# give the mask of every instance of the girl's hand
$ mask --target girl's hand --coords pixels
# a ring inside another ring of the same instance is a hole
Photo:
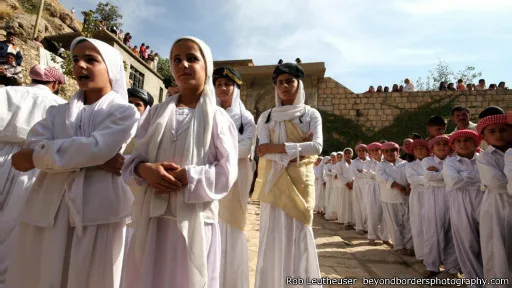
[[[428,171],[435,172],[439,172],[439,169],[434,166],[431,166],[427,168]]]
[[[34,150],[32,149],[21,149],[13,155],[11,159],[12,165],[13,168],[17,170],[22,172],[26,172],[31,170],[35,168],[33,161],[33,154]]]
[[[136,170],[137,174],[148,182],[151,187],[155,189],[159,193],[170,193],[179,191],[183,186],[181,182],[168,173],[180,169],[180,166],[174,163],[168,162],[161,162],[159,163],[142,163],[137,165]]]
[[[308,132],[305,136],[304,134],[303,141],[304,142],[311,142],[313,138],[313,132],[312,131]]]
[[[268,143],[266,144],[260,144],[257,149],[258,156],[261,157],[267,154],[278,153],[286,153],[285,146],[284,144],[274,144]]]
[[[118,176],[121,176],[121,170],[124,164],[125,158],[122,154],[118,153],[115,156],[103,164],[98,166],[97,167]]]
[[[188,180],[187,173],[185,168],[179,168],[179,169],[171,171],[168,171],[168,173],[181,183],[184,186],[188,185]]]

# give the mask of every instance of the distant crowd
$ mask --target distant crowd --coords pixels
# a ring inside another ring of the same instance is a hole
[[[504,90],[508,89],[505,82],[501,81],[498,85],[494,84],[490,84],[487,88],[485,79],[480,79],[477,85],[470,83],[464,84],[463,79],[459,79],[456,86],[455,83],[448,83],[444,81],[440,82],[439,87],[439,91],[462,91],[469,90],[467,91],[478,90]],[[380,85],[375,90],[374,86],[370,86],[368,90],[364,93],[368,94],[371,93],[377,93],[400,92],[412,92],[416,91],[415,87],[411,81],[407,77],[404,81],[404,85],[393,84],[391,91],[389,87]]]

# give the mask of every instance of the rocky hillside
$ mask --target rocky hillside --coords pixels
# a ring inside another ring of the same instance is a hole
[[[32,39],[32,35],[35,23],[39,0],[7,0],[5,4],[0,4],[0,40],[5,39],[7,30],[16,32],[17,38],[16,44],[20,47],[24,57],[23,65],[24,77],[24,84],[28,84],[30,81],[28,74],[29,69],[34,65],[39,63],[39,48]],[[71,32],[81,30],[81,23],[67,10],[56,0],[46,0],[43,15],[38,27],[38,34],[42,39],[46,36]],[[68,82],[63,88],[61,92],[61,96],[68,99],[78,88],[75,82],[68,77]]]

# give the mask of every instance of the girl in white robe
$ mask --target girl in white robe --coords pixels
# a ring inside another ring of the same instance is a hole
[[[326,205],[326,209],[325,213],[324,218],[329,221],[337,219],[337,202],[338,196],[335,189],[336,185],[335,179],[336,173],[335,166],[336,168],[336,153],[332,152],[330,155],[330,161],[325,167],[323,173],[324,178],[326,182],[326,189],[325,198],[327,202]]]
[[[230,67],[219,67],[213,73],[213,82],[216,90],[217,100],[217,105],[224,108],[237,128],[238,132],[238,178],[231,189],[227,196],[219,201],[219,221],[221,244],[220,287],[234,287],[247,288],[249,284],[249,270],[247,241],[244,232],[250,187],[252,182],[253,174],[250,157],[252,156],[252,148],[255,141],[255,125],[253,116],[245,107],[240,98],[240,87],[243,83],[240,74],[234,69]]]
[[[315,205],[314,212],[320,214],[323,212],[323,196],[323,190],[323,182],[324,184],[323,177],[323,159],[320,155],[316,160],[314,168],[315,180]]]
[[[260,159],[255,190],[253,197],[261,201],[260,227],[258,257],[256,271],[255,288],[285,287],[291,283],[286,280],[293,278],[311,279],[321,277],[312,226],[314,202],[314,184],[313,165],[315,158],[322,150],[323,140],[321,116],[318,111],[304,104],[305,96],[302,80],[304,73],[300,66],[290,63],[278,65],[274,71],[275,97],[276,107],[263,113],[258,122],[258,136],[260,144],[257,149]],[[321,287],[321,285],[311,285],[310,287]]]
[[[210,48],[202,41],[193,37],[183,37],[175,41],[170,51],[171,69],[181,92],[152,107],[140,129],[142,139],[137,142],[133,153],[123,168],[127,182],[135,180],[138,185],[133,210],[133,215],[136,226],[125,263],[124,287],[174,288],[219,287],[221,247],[218,220],[218,201],[228,193],[236,179],[238,158],[237,129],[226,111],[216,105],[215,92],[212,81],[213,63]]]
[[[512,190],[506,188],[510,186],[510,177],[508,181],[506,172],[510,169],[505,169],[505,152],[512,147],[512,139],[510,139],[511,128],[510,114],[507,121],[507,115],[491,115],[480,120],[477,126],[477,130],[479,134],[490,146],[477,157],[477,166],[479,171],[481,182],[485,190],[481,206],[479,227],[481,236],[480,240],[482,252],[484,275],[485,279],[507,279],[511,282],[512,276],[512,236],[510,232],[512,228]],[[502,285],[487,285],[490,287],[510,287],[510,282]]]
[[[423,260],[425,251],[424,252],[425,243],[423,227],[425,226],[422,220],[424,211],[424,196],[425,190],[424,169],[421,161],[425,158],[429,156],[429,151],[428,149],[429,145],[428,141],[421,139],[417,139],[412,142],[408,148],[409,150],[408,154],[414,155],[415,161],[409,163],[406,167],[406,171],[407,181],[409,182],[411,191],[409,197],[409,205],[411,229],[416,259]]]
[[[340,192],[338,203],[338,222],[343,224],[345,230],[352,230],[353,228],[354,220],[352,210],[352,201],[353,185],[354,179],[353,172],[350,166],[352,162],[351,158],[352,156],[352,150],[348,147],[343,153],[344,158],[341,162],[337,163],[337,172],[341,183],[341,187]]]
[[[476,162],[478,154],[476,150],[480,143],[480,138],[477,132],[470,130],[458,130],[450,136],[450,145],[456,154],[446,160],[443,166],[443,176],[445,180],[450,200],[450,218],[455,249],[460,266],[465,278],[470,279],[483,278],[483,268],[481,251],[480,246],[479,218],[480,209],[484,193],[481,189],[481,183]]]
[[[353,199],[353,209],[355,221],[355,228],[357,233],[363,235],[368,232],[367,217],[367,210],[366,206],[368,177],[363,173],[363,165],[368,159],[368,151],[367,146],[363,144],[359,144],[355,150],[358,156],[353,162],[351,166],[355,178],[354,181],[354,187],[352,195]]]
[[[0,88],[0,144],[0,288],[4,288],[9,259],[12,249],[15,228],[18,222],[18,214],[32,185],[39,171],[35,169],[25,172],[16,171],[11,165],[11,156],[21,149],[31,127],[45,117],[47,108],[67,102],[52,92],[51,88],[57,88],[61,80],[65,77],[54,68],[44,67],[37,65],[30,70],[30,77],[49,84],[32,84],[26,87],[15,86]],[[45,71],[55,69],[51,72],[37,75],[33,75],[34,70]],[[37,76],[44,76],[36,79]]]
[[[138,114],[135,108],[128,103],[124,66],[120,53],[108,44],[97,40],[80,37],[72,41],[73,72],[80,89],[68,103],[49,108],[45,119],[41,120],[29,131],[26,144],[30,149],[22,150],[13,156],[13,166],[21,171],[38,168],[40,172],[21,210],[17,236],[7,277],[7,287],[66,287],[71,288],[118,287],[123,259],[123,229],[131,213],[132,193],[120,176],[123,162],[119,152],[135,133]]]
[[[319,201],[320,203],[318,205],[321,212],[320,213],[321,215],[325,215],[327,209],[328,199],[326,195],[327,191],[327,187],[326,189],[327,184],[326,180],[324,176],[324,170],[326,169],[328,161],[330,160],[330,156],[326,156],[322,158],[321,169],[319,169],[319,182],[321,182],[320,189]]]
[[[369,241],[369,245],[373,246],[377,245],[376,240],[381,239],[385,245],[390,245],[390,244],[383,218],[380,185],[376,177],[376,171],[382,160],[381,144],[377,142],[373,142],[367,146],[371,158],[364,162],[363,167],[363,173],[367,178],[367,200],[366,204],[368,219],[368,232],[367,236]]]

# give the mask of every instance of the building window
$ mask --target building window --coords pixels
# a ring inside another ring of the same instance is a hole
[[[138,70],[132,65],[130,65],[130,74],[129,79],[130,79],[132,83],[132,87],[136,87],[142,89],[143,89],[144,85],[144,74]]]
[[[159,103],[162,103],[163,101],[163,88],[160,87],[159,92]]]

